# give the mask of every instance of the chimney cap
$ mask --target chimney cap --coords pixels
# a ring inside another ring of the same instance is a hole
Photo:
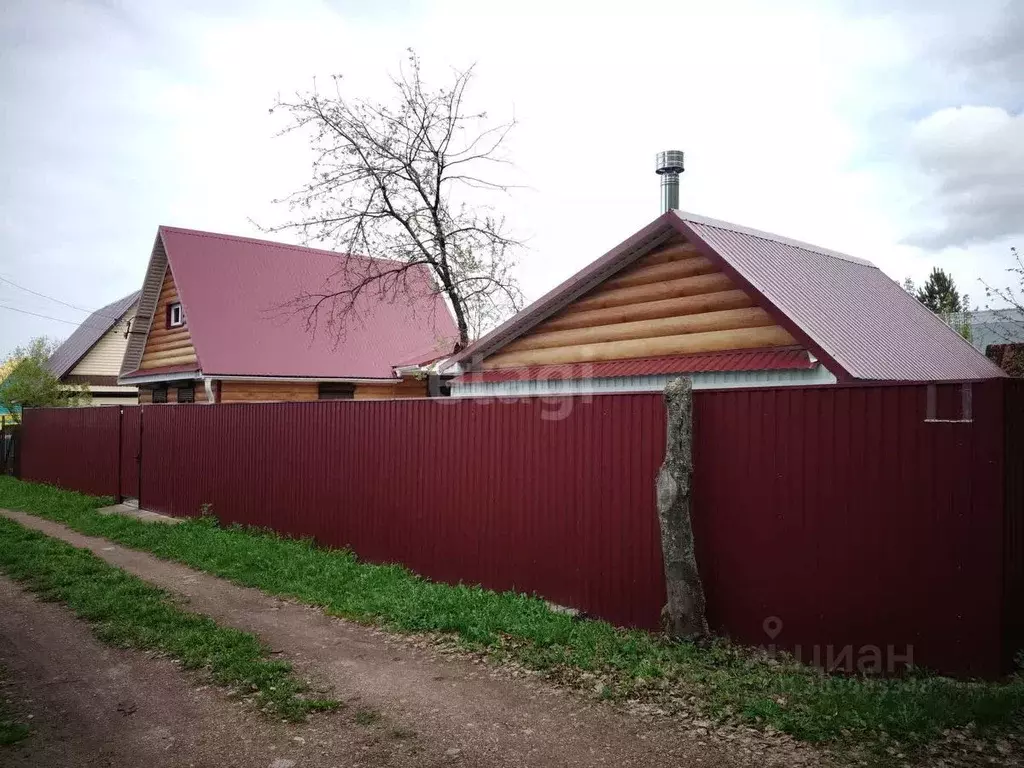
[[[656,173],[660,175],[663,174],[678,174],[684,172],[684,152],[676,150],[669,150],[658,152],[656,158]]]

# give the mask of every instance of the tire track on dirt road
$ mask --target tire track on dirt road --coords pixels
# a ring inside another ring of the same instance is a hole
[[[418,642],[328,616],[316,608],[284,600],[98,538],[81,535],[59,524],[22,513],[3,510],[0,514],[78,547],[89,549],[106,561],[188,600],[189,609],[211,616],[220,623],[255,633],[274,650],[284,653],[302,676],[318,686],[327,686],[352,708],[381,713],[384,727],[415,735],[419,765],[460,764],[475,766],[683,766],[702,767],[828,765],[828,761],[813,749],[795,746],[786,740],[759,736],[723,738],[680,722],[632,717],[608,705],[534,678],[511,679],[488,666],[463,657],[444,656]]]

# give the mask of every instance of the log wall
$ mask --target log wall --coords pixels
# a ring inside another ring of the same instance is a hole
[[[214,382],[214,386],[219,392],[218,402],[254,402],[315,401],[319,399],[319,383],[315,381],[309,382],[267,381],[241,381],[219,380]],[[356,384],[353,399],[363,400],[421,398],[428,396],[427,380],[406,379],[392,384]],[[195,381],[195,403],[206,402],[206,391],[202,381]],[[139,404],[151,404],[153,387],[142,387],[139,391]],[[168,403],[177,403],[177,384],[168,381]]]
[[[318,401],[318,382],[256,381],[230,381],[226,380],[220,382],[220,401],[224,403],[231,402],[290,401]]]
[[[392,384],[360,384],[356,385],[353,399],[358,400],[394,399],[418,398],[427,397],[427,381],[411,378]]]
[[[579,363],[794,345],[798,342],[712,262],[699,254],[690,243],[678,242],[647,255],[617,273],[555,315],[483,362],[484,369],[504,368],[544,364]]]
[[[189,330],[187,315],[183,326],[168,329],[166,319],[169,305],[180,301],[170,268],[168,265],[139,368],[140,370],[192,364],[197,363],[197,358]]]

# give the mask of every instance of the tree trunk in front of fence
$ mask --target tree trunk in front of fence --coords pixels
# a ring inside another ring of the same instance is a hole
[[[656,490],[666,582],[667,602],[662,612],[663,625],[669,635],[679,638],[698,638],[709,634],[705,611],[705,595],[697,566],[691,517],[691,496],[693,465],[692,382],[687,378],[678,378],[669,382],[664,392],[667,415],[667,441],[665,458],[657,477]]]

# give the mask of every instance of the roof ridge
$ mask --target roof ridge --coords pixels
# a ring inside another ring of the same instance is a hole
[[[868,260],[806,242],[745,226],[681,210],[674,210],[675,214],[685,221],[690,221],[707,226],[723,229],[774,242],[787,245],[828,257],[877,269],[877,265]]]
[[[211,232],[167,225],[158,225],[161,231],[165,230],[193,236],[230,241],[242,241],[257,245],[288,249],[306,252],[313,252],[336,256],[393,263],[403,263],[398,260],[373,256],[343,252],[322,248],[317,248],[245,236]]]
[[[124,315],[130,308],[132,303],[139,298],[142,290],[137,290],[104,306],[94,311],[90,316],[102,313],[116,306],[127,303],[127,305],[122,312],[118,315],[117,319]]]

